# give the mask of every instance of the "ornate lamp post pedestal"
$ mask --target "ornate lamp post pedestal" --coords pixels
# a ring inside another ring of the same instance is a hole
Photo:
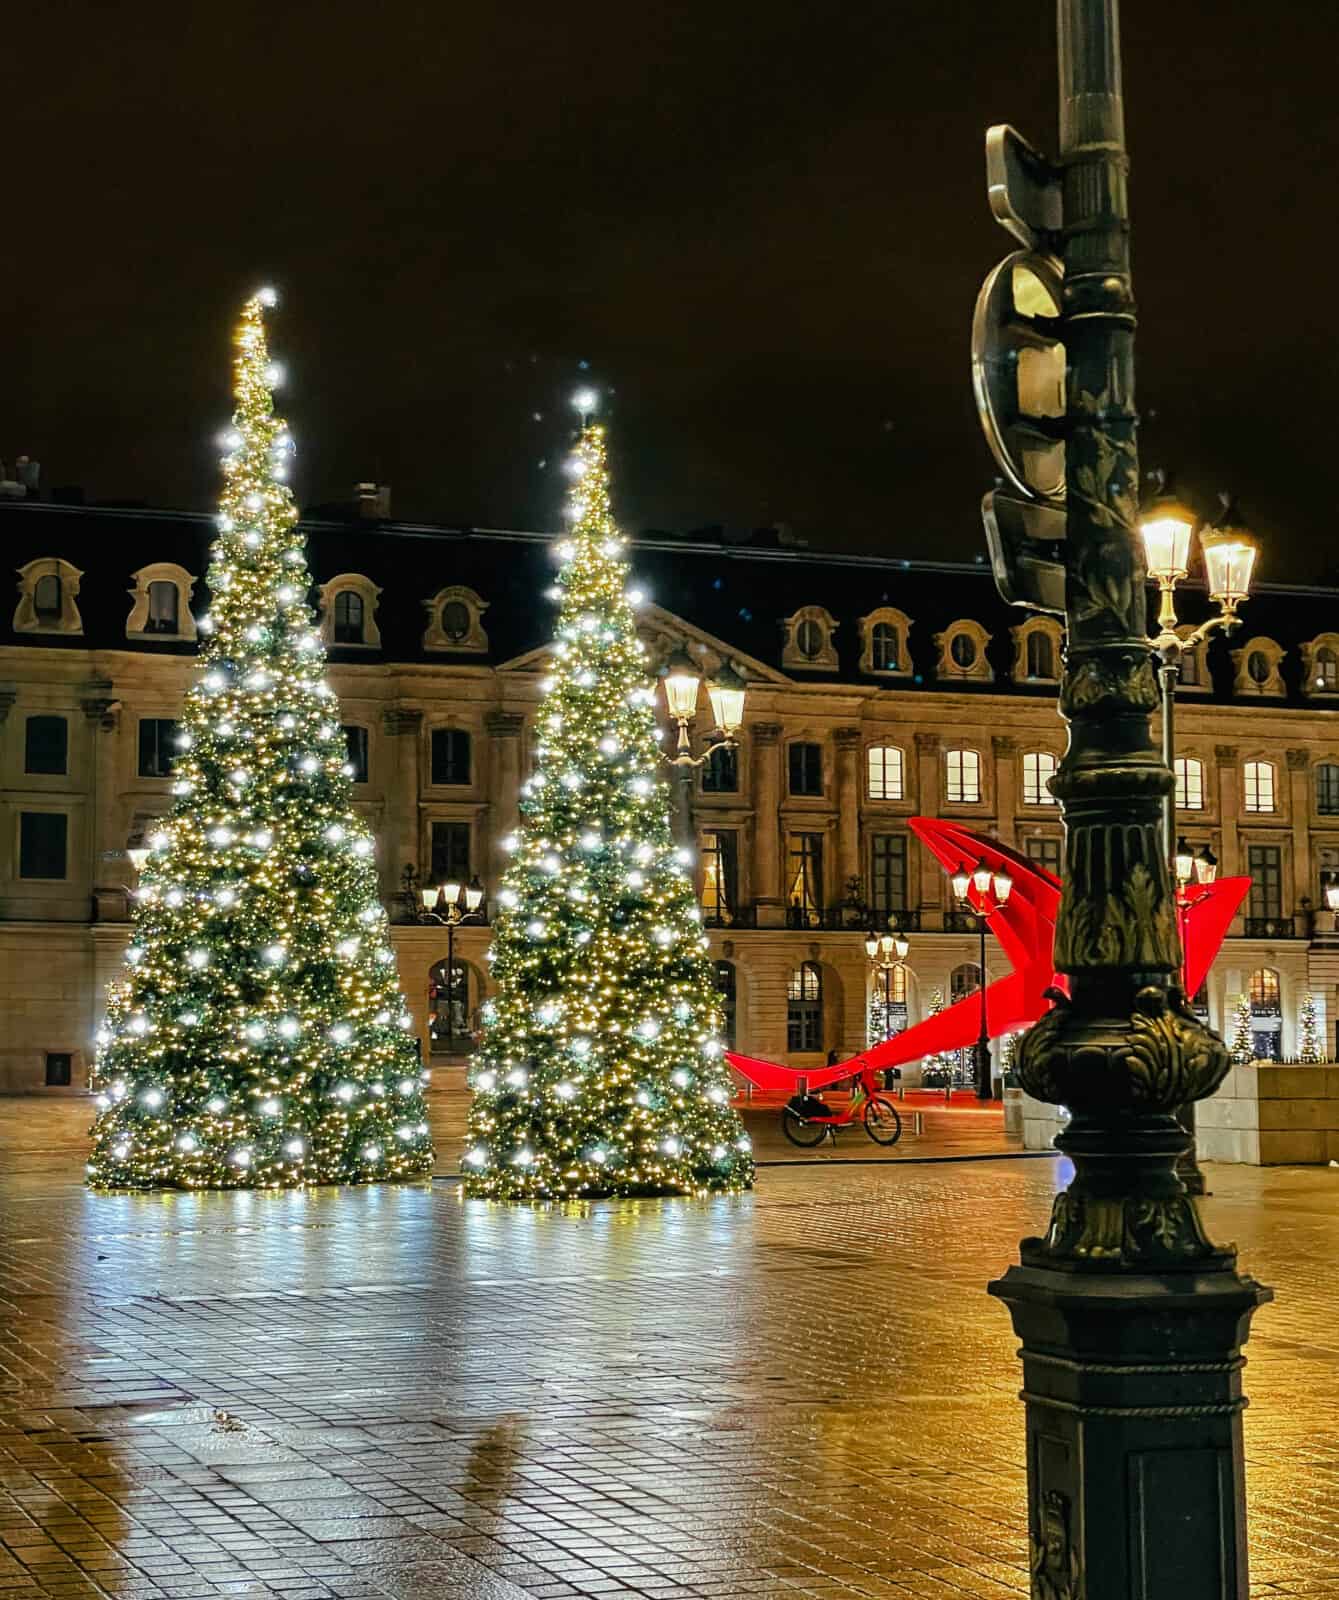
[[[1230,1068],[1226,1046],[1192,1014],[1181,988],[1176,904],[1161,820],[1174,778],[1149,734],[1160,693],[1146,631],[1144,554],[1139,547],[1134,335],[1117,0],[1059,0],[1061,164],[1053,168],[1007,129],[988,137],[995,214],[1031,249],[991,275],[978,315],[977,391],[993,446],[1020,497],[988,496],[986,511],[993,563],[1004,598],[1065,615],[1068,640],[1060,705],[1070,744],[1052,785],[1066,820],[1066,862],[1054,957],[1071,990],[1018,1044],[1018,1080],[1033,1097],[1070,1107],[1073,1121],[1057,1141],[1076,1169],[1043,1237],[1023,1240],[1019,1260],[989,1290],[1007,1304],[1023,1347],[1033,1600],[1247,1600],[1241,1371],[1250,1316],[1270,1293],[1236,1272],[1234,1250],[1210,1243],[1175,1166],[1188,1141],[1173,1112],[1214,1092]],[[1030,344],[1065,386],[1065,416],[1055,417],[1044,385],[1021,385],[1022,362],[1000,359],[996,345],[1031,317]]]

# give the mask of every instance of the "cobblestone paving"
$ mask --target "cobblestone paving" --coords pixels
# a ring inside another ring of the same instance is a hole
[[[1006,1315],[981,1289],[1046,1213],[1057,1161],[770,1169],[751,1198],[694,1203],[637,1202],[547,1212],[463,1202],[450,1184],[277,1196],[86,1196],[65,1151],[0,1172],[0,1596],[275,1596],[373,1600],[563,1600],[567,1597],[1017,1596],[1026,1593],[1019,1375]],[[1213,1169],[1209,1222],[1280,1295],[1258,1318],[1247,1377],[1254,1595],[1339,1595],[1339,1326],[1331,1292],[1339,1237],[1339,1171]],[[10,1146],[23,1116],[5,1102]]]

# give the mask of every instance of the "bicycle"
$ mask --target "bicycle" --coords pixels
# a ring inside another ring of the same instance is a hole
[[[807,1149],[815,1148],[830,1136],[835,1140],[836,1128],[853,1126],[859,1114],[868,1137],[879,1146],[893,1146],[900,1137],[902,1129],[900,1116],[894,1104],[877,1090],[875,1070],[862,1063],[859,1072],[859,1082],[846,1108],[840,1111],[830,1107],[817,1095],[797,1094],[782,1110],[782,1126],[787,1139],[796,1146]]]

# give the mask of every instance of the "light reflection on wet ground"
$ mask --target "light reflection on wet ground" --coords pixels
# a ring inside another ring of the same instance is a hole
[[[1044,1218],[1062,1167],[1058,1161],[770,1170],[750,1199],[612,1204],[563,1211],[511,1210],[461,1200],[448,1184],[297,1195],[87,1196],[68,1151],[6,1163],[0,1179],[0,1595],[470,1597],[821,1595],[1025,1595],[1020,1379],[1006,1313],[982,1289]],[[1339,1595],[1339,1394],[1331,1263],[1339,1253],[1339,1171],[1213,1169],[1209,1223],[1280,1296],[1258,1316],[1247,1379],[1254,1594]],[[23,1144],[25,1110],[8,1101],[5,1144]]]

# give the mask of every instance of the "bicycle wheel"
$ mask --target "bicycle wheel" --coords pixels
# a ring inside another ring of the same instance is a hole
[[[786,1137],[793,1144],[801,1148],[810,1149],[820,1144],[827,1135],[830,1126],[825,1122],[815,1122],[802,1117],[788,1105],[782,1110],[782,1126]]]
[[[863,1112],[865,1129],[868,1135],[875,1143],[886,1146],[894,1145],[900,1137],[902,1129],[899,1113],[893,1103],[880,1096],[875,1096],[867,1102]]]

